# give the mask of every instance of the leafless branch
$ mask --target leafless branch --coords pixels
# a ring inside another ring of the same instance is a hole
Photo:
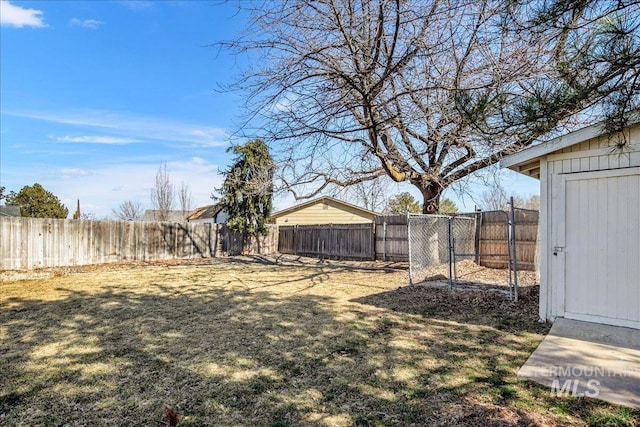
[[[129,221],[133,221],[140,220],[142,217],[144,212],[144,208],[142,204],[137,201],[128,200],[123,202],[119,205],[117,209],[112,209],[112,213],[115,218],[122,220]]]
[[[171,181],[170,175],[165,162],[158,169],[155,178],[155,184],[151,191],[151,199],[152,205],[157,212],[157,219],[160,221],[165,221],[169,219],[169,213],[173,208],[175,201],[175,188]]]
[[[608,108],[628,110],[638,103],[640,64],[640,3],[635,1],[599,2],[581,8],[584,3],[549,0],[537,2],[490,0],[285,0],[277,2],[241,2],[252,18],[251,29],[240,39],[221,44],[240,55],[250,53],[256,56],[232,88],[246,95],[246,120],[241,132],[272,141],[281,185],[299,199],[312,197],[328,190],[372,181],[385,173],[392,181],[413,183],[424,196],[424,212],[436,212],[439,197],[447,187],[498,162],[502,157],[531,145],[550,132],[557,132],[569,125],[590,119]]]

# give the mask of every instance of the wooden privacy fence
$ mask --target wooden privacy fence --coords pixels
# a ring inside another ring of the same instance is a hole
[[[374,224],[271,226],[267,236],[244,241],[241,235],[231,232],[222,224],[73,220],[0,217],[0,269],[23,269],[94,264],[124,261],[143,261],[235,255],[242,253],[268,254],[276,252],[331,259],[408,261],[407,217],[403,215],[376,217]],[[490,254],[507,254],[505,216],[499,212],[481,212],[477,234],[476,262],[487,267],[506,268],[506,256],[490,256]],[[535,270],[539,212],[516,209],[516,249],[518,270]]]
[[[386,216],[375,216],[375,245],[376,259],[387,261],[397,261],[401,262],[408,261],[408,240],[407,215],[390,215]]]
[[[259,236],[251,238],[243,238],[242,234],[230,231],[225,225],[218,224],[223,240],[222,254],[229,256],[244,254],[262,254],[264,255],[277,253],[278,243],[278,226],[274,224],[267,224],[268,232],[266,236]]]
[[[507,218],[504,212],[498,211],[480,212],[479,243],[479,264],[487,267],[504,269],[508,268],[506,255],[508,251],[507,244],[508,228],[505,224]],[[516,260],[518,270],[536,270],[536,253],[539,217],[539,212],[537,211],[516,208],[514,211],[515,229]]]
[[[499,211],[479,212],[470,216],[477,215],[478,225],[476,232],[475,259],[480,265],[492,268],[507,268],[507,237],[508,229],[506,225],[507,216],[505,212]],[[379,216],[375,218],[376,259],[390,261],[408,261],[408,240],[407,215],[394,215],[392,216]],[[536,255],[539,212],[525,209],[515,209],[516,235],[516,256],[519,270],[536,270]]]
[[[375,260],[374,233],[372,224],[330,224],[326,225],[313,225],[279,226],[278,253],[292,254],[322,258],[350,260]]]
[[[238,254],[249,249],[269,253],[275,252],[277,233],[271,232],[269,236],[260,240],[260,244],[244,246],[241,236],[228,230],[225,226],[218,224],[155,222],[139,222],[96,220],[75,220],[8,217],[0,219],[0,269],[24,269],[95,264],[125,261],[148,261],[170,259],[213,257]]]

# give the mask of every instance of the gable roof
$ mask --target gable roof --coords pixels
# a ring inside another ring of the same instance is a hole
[[[318,198],[302,203],[293,206],[279,211],[272,214],[271,217],[273,219],[283,216],[295,211],[320,203],[324,203],[337,205],[341,205],[348,208],[355,210],[362,214],[366,216],[375,216],[380,214],[346,202],[327,196]]]
[[[21,216],[20,207],[18,206],[0,206],[0,217],[19,217]]]
[[[189,213],[186,218],[188,222],[189,221],[201,219],[205,219],[214,218],[222,209],[218,203],[213,205],[209,205],[196,208]]]
[[[605,135],[607,132],[605,128],[605,122],[603,121],[591,125],[527,148],[504,158],[499,162],[500,168],[509,168],[533,177],[539,178],[540,174],[539,166],[540,158],[547,155],[581,143],[590,139]],[[640,114],[637,110],[629,114],[629,123],[625,128],[633,127],[640,124]]]

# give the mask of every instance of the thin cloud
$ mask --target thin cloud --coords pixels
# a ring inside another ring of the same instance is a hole
[[[111,164],[72,165],[66,167],[68,174],[49,178],[46,188],[54,193],[68,206],[75,206],[75,200],[80,199],[82,208],[86,212],[91,212],[100,217],[111,215],[111,210],[126,200],[138,201],[145,205],[147,209],[151,209],[150,193],[160,162],[133,161],[124,163]],[[166,162],[173,184],[185,182],[191,191],[193,200],[193,207],[206,205],[211,203],[210,197],[213,188],[221,186],[222,178],[217,172],[219,166],[206,160],[196,161],[186,159]],[[83,175],[83,170],[89,173]]]
[[[47,26],[44,22],[42,15],[44,15],[42,11],[34,9],[28,9],[13,5],[6,0],[0,0],[0,25],[5,26],[18,27],[16,28],[29,27],[41,28]]]
[[[61,175],[70,177],[83,176],[87,176],[91,174],[89,171],[77,168],[64,168],[60,170]]]
[[[65,136],[61,137],[50,137],[58,142],[69,143],[78,143],[101,144],[106,144],[121,145],[134,143],[142,141],[137,139],[116,137],[106,136]]]
[[[34,163],[27,166],[8,166],[3,172],[12,179],[2,183],[9,189],[16,190],[27,184],[38,182],[58,197],[68,207],[75,207],[76,201],[80,200],[82,212],[93,213],[99,218],[111,216],[111,210],[118,207],[125,200],[139,201],[150,209],[150,190],[154,184],[158,168],[168,157],[151,155],[146,157],[120,159],[115,161],[95,162],[80,159],[52,167]],[[175,185],[185,181],[192,193],[193,207],[211,204],[212,189],[221,187],[223,178],[218,172],[220,165],[216,162],[202,158],[189,158],[167,161],[167,167],[170,173],[171,180]]]
[[[131,10],[135,11],[146,10],[154,7],[154,2],[146,0],[121,0],[117,2]]]
[[[172,143],[188,144],[192,147],[203,148],[228,146],[227,129],[185,122],[167,120],[163,118],[120,113],[98,110],[82,110],[65,112],[44,111],[4,111],[2,114],[86,128],[100,128],[102,133],[108,130],[115,137],[140,141],[151,140]]]
[[[69,23],[73,26],[75,26],[88,29],[96,29],[105,23],[103,22],[98,20],[92,19],[86,19],[72,18]]]

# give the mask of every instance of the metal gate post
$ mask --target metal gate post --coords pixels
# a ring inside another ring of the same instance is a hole
[[[514,201],[512,196],[510,202],[511,224],[510,230],[512,250],[511,249],[513,267],[514,281],[514,301],[518,301],[518,295],[519,291],[518,286],[517,265],[516,242],[516,233],[515,214]]]
[[[408,211],[407,214],[407,231],[408,247],[409,269],[409,286],[413,286],[412,274],[413,272],[412,265],[411,232],[410,223],[411,223],[410,219],[410,215]]]
[[[448,243],[449,265],[449,277],[448,286],[449,290],[452,290],[453,284],[452,279],[453,281],[453,263],[455,263],[455,257],[453,241],[452,224],[452,216],[447,218],[448,239]]]
[[[479,266],[481,265],[480,246],[481,231],[482,223],[482,213],[480,209],[476,208],[475,211],[476,225],[475,229],[474,244],[474,248],[475,254],[474,259],[476,264]]]

